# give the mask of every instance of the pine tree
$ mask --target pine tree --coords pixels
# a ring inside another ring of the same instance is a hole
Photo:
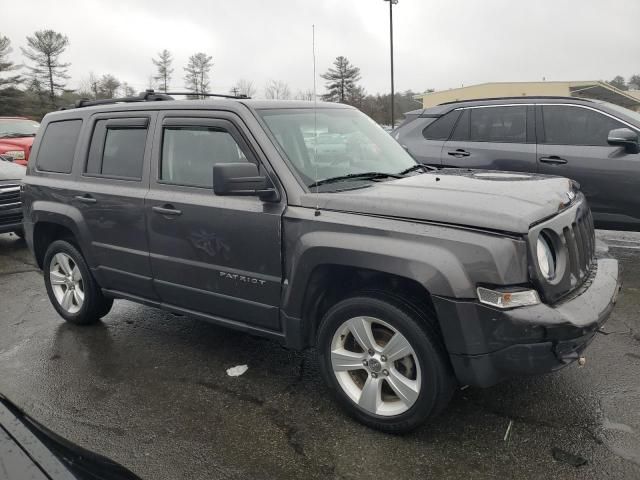
[[[213,66],[212,57],[201,52],[199,52],[189,57],[188,65],[184,69],[186,73],[185,80],[187,88],[197,96],[201,94],[206,93],[209,87],[209,72]]]
[[[357,88],[357,83],[361,78],[360,73],[360,69],[351,64],[345,56],[337,56],[334,62],[334,68],[330,68],[327,72],[320,76],[327,81],[326,85],[327,93],[322,96],[323,100],[342,103],[349,103],[349,99],[354,93]]]
[[[55,96],[57,91],[61,91],[65,86],[64,80],[70,78],[67,72],[67,67],[71,64],[60,62],[60,55],[65,51],[69,44],[68,38],[63,34],[50,30],[35,31],[34,36],[27,36],[27,48],[21,48],[23,54],[35,64],[28,67],[34,80],[38,80],[39,84],[44,86],[48,92],[51,103],[55,103]]]
[[[173,59],[170,52],[165,48],[162,52],[158,53],[158,59],[152,59],[153,64],[157,67],[157,75],[153,77],[158,83],[158,88],[167,93],[174,69],[172,67]]]
[[[22,104],[24,100],[24,93],[16,87],[22,82],[21,76],[14,73],[17,68],[9,59],[8,56],[12,50],[9,38],[0,34],[0,115],[14,115],[20,112]]]

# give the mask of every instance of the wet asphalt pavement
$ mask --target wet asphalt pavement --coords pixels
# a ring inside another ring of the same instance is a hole
[[[586,367],[575,364],[555,374],[513,380],[485,390],[470,388],[458,392],[445,413],[420,430],[405,436],[392,436],[372,431],[352,421],[335,405],[322,382],[312,352],[291,352],[273,342],[124,301],[117,301],[111,313],[97,326],[77,327],[64,323],[50,306],[41,276],[23,242],[11,235],[0,235],[0,392],[46,426],[75,443],[116,460],[145,479],[327,478],[550,479],[640,479],[640,234],[598,233],[624,265],[624,290],[613,315],[587,351]],[[250,369],[241,377],[228,377],[225,369],[246,363]],[[507,441],[504,436],[511,421],[512,425]]]

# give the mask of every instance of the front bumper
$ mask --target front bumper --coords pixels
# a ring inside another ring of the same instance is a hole
[[[10,209],[3,209],[1,204],[0,207],[0,233],[4,233],[16,231],[22,229],[22,223],[23,219],[22,208],[21,206],[9,208]]]
[[[542,304],[508,310],[501,310],[473,301],[462,301],[441,297],[433,297],[445,341],[456,376],[461,384],[486,387],[513,376],[544,373],[556,370],[579,358],[598,330],[607,319],[615,304],[620,287],[620,272],[617,259],[597,259],[597,267],[582,287],[565,299],[553,305]]]

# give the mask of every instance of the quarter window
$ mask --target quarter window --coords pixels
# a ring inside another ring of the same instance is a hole
[[[96,122],[93,134],[85,174],[128,179],[140,179],[142,175],[145,147],[147,136],[147,127],[148,119],[144,118],[128,119],[103,119]]]
[[[441,117],[426,127],[423,131],[423,136],[428,140],[446,140],[448,139],[460,113],[460,110],[454,110]]]
[[[601,113],[586,108],[556,105],[542,107],[544,130],[544,143],[556,145],[601,146],[608,146],[607,140],[609,132],[613,129],[626,127],[627,126]]]
[[[504,107],[493,107],[475,108],[469,109],[470,114],[469,125],[469,141],[476,142],[517,143],[526,143],[526,106],[506,106]]]
[[[38,169],[42,171],[61,173],[71,173],[76,146],[82,124],[82,120],[68,120],[49,123],[46,129],[39,147],[37,162]]]
[[[247,162],[248,158],[230,133],[217,127],[197,126],[189,126],[187,127],[164,127],[160,179],[165,182],[188,186],[212,188],[213,184],[213,165],[219,163]]]

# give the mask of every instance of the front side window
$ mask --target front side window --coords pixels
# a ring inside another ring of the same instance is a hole
[[[526,106],[502,106],[500,107],[489,107],[473,108],[469,110],[470,114],[469,125],[469,141],[476,142],[517,143],[526,143]]]
[[[145,147],[147,136],[147,118],[129,119],[98,120],[95,125],[93,134],[85,174],[134,179],[140,179],[142,175]]]
[[[627,127],[627,126],[610,117],[590,109],[578,107],[559,105],[546,105],[542,107],[544,130],[544,143],[555,145],[598,146],[609,146],[607,141],[609,133],[612,129]]]
[[[184,127],[164,127],[160,178],[163,182],[188,186],[212,188],[213,184],[213,165],[219,163],[247,162],[248,158],[230,133],[217,127],[199,126],[186,126]]]
[[[82,120],[68,120],[49,123],[45,131],[39,147],[37,162],[37,169],[43,171],[61,173],[71,173],[77,141],[79,136],[82,124]]]
[[[258,110],[279,145],[303,182],[308,186],[326,179],[374,172],[382,174],[397,174],[417,164],[414,159],[387,133],[368,117],[357,110],[337,108],[322,108],[315,111],[310,108],[305,109],[272,109]]]

